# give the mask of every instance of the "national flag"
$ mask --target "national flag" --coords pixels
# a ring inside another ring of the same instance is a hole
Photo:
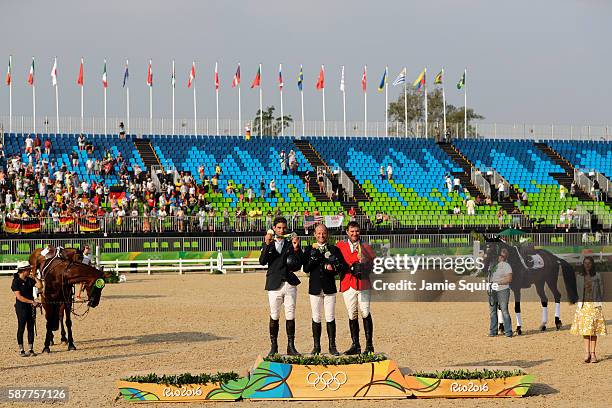
[[[318,79],[316,85],[316,89],[320,89],[318,90],[324,89],[324,80],[325,82],[324,73],[324,66],[321,66],[321,67]]]
[[[232,88],[233,88],[239,85],[241,80],[240,69],[240,65],[239,63],[235,74],[232,81]]]
[[[406,81],[406,68],[403,68],[396,78],[393,83],[393,86],[398,86],[396,85],[404,84]]]
[[[78,218],[77,223],[81,232],[92,232],[99,231],[101,227],[100,228],[100,224],[99,220],[95,217],[88,217],[84,218]]]
[[[340,215],[334,215],[330,216],[325,216],[324,218],[326,227],[331,228],[341,228],[343,224],[344,218],[344,216]]]
[[[304,80],[302,65],[300,65],[300,70],[298,76],[298,80],[297,84],[299,91],[302,91],[303,89],[303,78]]]
[[[34,79],[35,71],[35,64],[34,59],[33,57],[27,81],[27,83],[33,87],[35,78]]]
[[[195,61],[193,61],[192,64],[191,71],[190,69],[188,80],[188,85],[187,83],[188,88],[190,88],[194,80],[196,75],[195,70]]]
[[[77,78],[77,85],[81,86],[81,88],[84,84],[84,61],[82,57],[81,60],[78,77]]]
[[[60,217],[59,224],[63,226],[72,225],[74,222],[74,218],[70,216],[63,216],[65,217]]]
[[[457,89],[461,89],[465,86],[466,76],[466,72],[465,70],[462,76],[457,84]]]
[[[319,215],[315,216],[305,216],[304,219],[304,227],[307,228],[311,227],[318,224],[322,223],[324,219],[322,215]]]
[[[251,87],[252,88],[259,87],[261,84],[261,67],[259,67],[255,77],[252,82]]]
[[[219,88],[219,82],[218,67],[218,63],[216,63],[215,66],[215,89],[218,90]]]
[[[21,223],[21,232],[26,234],[40,231],[41,227],[40,223],[38,220],[34,219],[35,220],[23,220]]]
[[[152,63],[151,59],[148,66],[148,69],[146,82],[149,87],[152,87],[153,85]],[[174,83],[174,77],[175,79],[174,71],[173,73],[173,85]]]
[[[10,86],[12,81],[11,72],[11,64],[12,66],[11,59],[13,58],[9,57],[9,61],[7,70],[6,81],[6,85],[9,86]]]
[[[386,67],[380,82],[378,89],[379,92],[384,90],[385,86],[387,83],[387,76],[388,68]]]
[[[124,73],[123,83],[122,87],[125,88],[128,82],[129,76],[128,61],[126,60],[125,72]]]
[[[361,82],[362,84],[362,88],[364,92],[366,92],[367,86],[367,66],[364,66],[364,69]]]
[[[54,62],[51,72],[52,84],[53,86],[57,86],[57,57],[56,59],[55,57]]]
[[[417,90],[417,92],[421,90],[421,88],[425,85],[426,81],[426,69],[424,69],[413,83],[413,87]]]
[[[279,89],[282,91],[284,85],[282,75],[282,64],[279,64],[279,78],[278,76],[279,84]]]
[[[8,233],[11,233],[16,234],[20,232],[21,228],[21,223],[17,221],[13,221],[8,218],[6,218],[4,224],[4,231]]]
[[[106,59],[104,62],[104,66],[103,70],[102,79],[103,87],[106,88],[108,87],[107,74],[107,70]]]
[[[434,82],[434,84],[443,84],[443,80],[444,70],[443,68],[435,77]]]
[[[344,70],[344,66],[342,66],[341,73],[340,88],[341,92],[345,92],[345,87]]]

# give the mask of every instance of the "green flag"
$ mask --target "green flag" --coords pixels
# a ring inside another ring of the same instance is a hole
[[[457,84],[457,89],[461,89],[465,86],[465,82],[466,76],[465,72],[464,72],[461,78]]]

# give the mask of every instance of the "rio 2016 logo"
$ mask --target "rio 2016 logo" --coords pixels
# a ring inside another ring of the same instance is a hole
[[[342,385],[346,383],[348,379],[345,372],[336,372],[334,375],[330,372],[326,371],[320,374],[312,371],[307,374],[306,379],[307,383],[313,386],[317,391],[322,391],[327,389],[331,391],[335,391],[339,389]]]

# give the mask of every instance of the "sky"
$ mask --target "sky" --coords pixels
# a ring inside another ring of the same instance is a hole
[[[80,116],[80,90],[76,83],[81,56],[85,59],[85,116],[103,117],[102,68],[106,58],[108,70],[108,117],[125,114],[125,95],[122,85],[125,60],[129,58],[131,117],[149,117],[148,87],[145,82],[149,58],[153,60],[155,117],[171,118],[171,62],[176,61],[176,117],[193,118],[193,96],[186,83],[191,64],[195,60],[199,118],[215,118],[214,65],[219,62],[220,90],[220,118],[237,119],[237,91],[230,86],[238,62],[242,63],[242,118],[253,117],[259,105],[259,92],[248,88],[261,62],[264,106],[279,106],[278,63],[283,63],[285,113],[300,117],[300,102],[296,78],[302,63],[304,72],[305,120],[322,120],[321,92],[314,89],[321,64],[325,64],[327,120],[342,120],[342,98],[339,86],[341,65],[345,66],[347,120],[362,120],[364,104],[361,82],[364,64],[368,67],[368,121],[384,121],[384,94],[375,90],[387,65],[390,84],[404,66],[410,83],[427,66],[429,87],[433,87],[433,76],[444,67],[447,102],[462,107],[464,94],[455,87],[463,71],[467,67],[467,105],[486,117],[483,123],[588,124],[595,125],[612,124],[611,82],[612,54],[609,43],[612,36],[612,2],[604,0],[517,0],[504,2],[487,0],[433,0],[420,2],[401,0],[218,1],[202,0],[106,0],[98,3],[79,0],[4,0],[0,20],[0,72],[12,54],[13,115],[32,115],[32,92],[26,81],[32,57],[36,58],[36,85],[37,116],[55,116],[55,96],[50,74],[54,56],[58,58],[60,116]],[[8,89],[3,80],[0,95],[0,116],[8,116]],[[389,99],[394,101],[403,90],[390,86]]]

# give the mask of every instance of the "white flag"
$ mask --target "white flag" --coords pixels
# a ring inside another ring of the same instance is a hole
[[[396,86],[402,84],[406,82],[406,68],[404,68],[399,74],[393,83],[393,86]]]
[[[55,57],[54,62],[51,72],[52,84],[53,86],[57,86],[57,57],[56,59]]]
[[[344,66],[342,66],[341,75],[340,88],[341,92],[344,92],[345,90],[344,70]]]

